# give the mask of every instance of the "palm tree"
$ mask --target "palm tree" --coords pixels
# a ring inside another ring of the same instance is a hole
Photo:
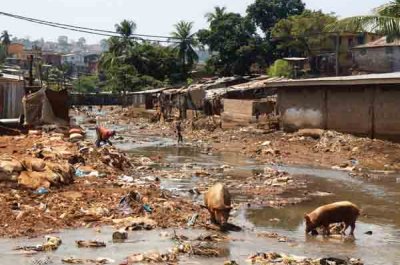
[[[357,32],[362,31],[378,33],[386,35],[388,41],[392,41],[395,39],[400,38],[400,0],[393,0],[388,3],[378,7],[374,9],[372,15],[362,16],[349,17],[341,20],[327,27],[327,30],[332,31],[338,31]]]
[[[115,26],[116,32],[120,34],[122,37],[127,38],[131,37],[134,32],[136,29],[136,23],[132,21],[128,20],[123,20],[120,24],[116,24]]]
[[[205,18],[206,16],[208,22],[210,22],[215,20],[219,20],[224,17],[224,16],[226,13],[226,7],[220,7],[216,6],[214,9],[214,13],[210,12],[205,15]]]
[[[195,33],[192,34],[193,22],[181,21],[175,25],[175,32],[171,33],[172,38],[177,42],[174,48],[178,51],[178,55],[181,61],[182,67],[182,74],[185,79],[188,75],[188,70],[193,67],[194,63],[198,61],[198,56],[194,49],[198,44],[197,40],[195,38]]]
[[[8,31],[4,30],[6,31],[3,31],[0,37],[1,42],[2,40],[2,45],[4,46],[6,55],[8,54],[8,48],[11,43],[11,39],[10,39],[11,37],[8,32]]]

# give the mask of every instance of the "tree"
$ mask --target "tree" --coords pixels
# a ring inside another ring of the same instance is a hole
[[[241,75],[249,73],[252,65],[256,63],[261,65],[265,63],[266,52],[268,49],[268,44],[264,42],[256,33],[256,27],[249,18],[243,17],[239,14],[235,13],[224,13],[224,15],[212,16],[209,22],[209,28],[201,30],[197,33],[198,38],[201,44],[208,47],[213,54],[207,62],[207,68],[214,73],[222,76],[237,74]]]
[[[192,31],[193,26],[193,22],[179,21],[175,26],[175,31],[171,33],[174,40],[178,42],[175,46],[176,51],[177,50],[180,61],[182,65],[182,74],[185,79],[188,77],[188,72],[198,60],[199,58],[197,54],[194,49],[198,44],[198,43],[194,36],[195,35]]]
[[[221,20],[226,14],[226,7],[220,7],[216,6],[214,9],[214,13],[211,12],[206,14],[205,17],[206,17],[208,22],[211,22],[215,20]]]
[[[102,51],[103,52],[108,51],[109,47],[107,39],[102,39],[101,41],[100,39],[100,44]]]
[[[117,33],[118,33],[125,38],[129,38],[133,34],[136,29],[136,23],[132,21],[128,20],[123,20],[120,24],[116,24],[115,27]]]
[[[393,0],[386,4],[380,6],[373,10],[373,14],[366,16],[361,16],[349,17],[341,20],[327,27],[327,30],[332,31],[355,32],[370,32],[382,34],[387,36],[387,40],[390,41],[400,38],[400,0]]]
[[[5,50],[6,57],[8,54],[8,48],[11,43],[11,39],[10,39],[11,37],[8,32],[8,31],[4,30],[6,31],[3,31],[0,37],[1,41],[2,44]]]
[[[74,80],[72,83],[75,90],[82,93],[93,93],[98,92],[98,90],[100,82],[98,76],[94,76],[92,75],[90,76],[80,76],[78,80]]]
[[[328,45],[332,44],[328,41],[330,37],[329,35],[323,33],[326,26],[335,22],[337,18],[331,14],[325,14],[321,11],[315,11],[305,10],[302,15],[290,16],[289,18],[280,20],[272,29],[272,36],[277,44],[277,48],[281,57],[296,56],[301,56],[308,57],[313,56],[322,50],[330,50],[334,48]]]
[[[86,50],[86,39],[84,37],[80,37],[77,42],[77,46],[82,50]]]
[[[63,52],[67,52],[69,51],[69,47],[68,38],[67,36],[59,36],[58,39],[58,43],[59,49]]]
[[[305,8],[305,4],[300,0],[256,0],[255,3],[251,4],[247,9],[248,16],[265,32],[267,36],[268,36],[272,28],[279,20],[284,19],[290,16],[294,15],[298,15],[302,13]]]
[[[1,43],[0,45],[0,66],[3,62],[4,63],[5,60],[7,56],[6,49]]]
[[[72,70],[70,66],[65,64],[58,67],[53,67],[49,68],[47,72],[43,74],[43,81],[45,81],[48,87],[55,90],[60,90],[64,88],[68,81],[70,81],[70,76],[72,72]]]

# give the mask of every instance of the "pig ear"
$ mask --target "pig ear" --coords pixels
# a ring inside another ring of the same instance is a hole
[[[310,218],[308,214],[305,214],[304,217],[305,220],[309,222],[310,220]]]

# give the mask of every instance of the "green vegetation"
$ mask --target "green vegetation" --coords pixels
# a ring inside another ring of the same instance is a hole
[[[8,31],[4,30],[6,31],[3,31],[0,37],[1,43],[4,49],[6,57],[8,54],[8,47],[11,43],[11,39],[10,41],[11,36],[9,35]]]
[[[87,76],[80,76],[78,80],[74,80],[72,83],[72,84],[74,88],[77,92],[86,93],[94,93],[99,92],[99,88],[100,82],[98,76],[93,75],[89,75]]]
[[[182,73],[182,69],[186,71],[190,70],[196,58],[192,55],[192,41],[187,41],[184,34],[190,32],[191,24],[181,24],[184,26],[190,26],[177,33],[182,33],[182,44],[179,50],[173,47],[165,46],[148,42],[139,42],[131,37],[136,27],[135,22],[125,20],[116,26],[116,30],[121,36],[121,38],[115,37],[111,37],[108,41],[109,50],[102,55],[100,63],[101,69],[104,73],[106,77],[106,90],[124,93],[128,91],[135,91],[155,87],[163,86],[166,80],[176,82],[181,80],[183,75],[187,75],[187,73]]]
[[[215,7],[215,13],[210,13],[206,15],[209,22],[209,28],[198,31],[198,37],[201,44],[208,47],[213,54],[207,62],[207,68],[212,72],[219,75],[230,75],[237,74],[241,75],[249,73],[253,63],[265,64],[265,59],[268,48],[268,44],[264,42],[256,33],[256,27],[248,17],[244,17],[239,14],[233,13],[227,13],[224,8]]]
[[[195,35],[192,31],[193,26],[193,22],[180,21],[179,23],[174,26],[176,31],[171,34],[174,40],[178,41],[174,48],[177,52],[179,57],[182,69],[182,78],[185,79],[188,77],[188,71],[192,69],[195,63],[198,62],[199,58],[197,54],[194,49],[198,44],[198,43],[194,36]]]
[[[274,77],[287,77],[287,78],[291,77],[292,73],[292,69],[287,61],[281,59],[277,59],[272,66],[268,68],[267,73],[269,76]]]
[[[396,39],[400,38],[400,0],[393,0],[388,3],[378,7],[375,9],[372,15],[364,16],[358,16],[346,18],[339,21],[327,27],[328,30],[333,31],[354,32],[358,32],[362,31],[378,33],[387,36],[388,41],[392,41]]]

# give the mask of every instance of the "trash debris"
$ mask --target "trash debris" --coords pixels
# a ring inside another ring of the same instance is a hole
[[[151,230],[157,227],[157,223],[153,220],[149,218],[145,217],[133,218],[135,217],[126,217],[128,218],[118,219],[114,219],[112,220],[115,225],[124,227],[127,231],[147,230]]]
[[[28,246],[18,247],[13,250],[33,251],[35,252],[52,251],[57,250],[59,246],[60,246],[62,242],[60,238],[59,237],[49,236],[45,236],[46,242],[40,245],[32,246]]]
[[[335,258],[331,258],[313,259],[304,257],[292,256],[283,254],[279,254],[274,252],[268,253],[258,253],[249,257],[248,260],[251,264],[281,264],[279,265],[289,264],[296,265],[294,264],[302,265],[307,264],[330,265],[363,265],[360,259],[350,259],[346,260]]]
[[[103,242],[91,240],[90,241],[78,240],[74,242],[76,242],[77,247],[82,248],[95,248],[106,247],[106,244]]]
[[[192,215],[189,219],[187,225],[190,226],[194,226],[199,215],[196,213]]]
[[[128,237],[128,233],[126,231],[122,230],[118,231],[117,231],[113,233],[112,237],[113,241],[122,241],[127,239]]]
[[[165,264],[175,263],[179,260],[176,254],[172,253],[167,253],[161,254],[157,252],[152,253],[138,254],[134,254],[130,256],[124,261],[120,264],[123,265],[128,265],[138,263],[167,263]]]
[[[148,213],[152,213],[153,210],[152,209],[148,204],[144,204],[143,207],[144,210]]]
[[[49,192],[49,191],[48,189],[44,187],[42,187],[38,188],[35,192],[34,190],[34,194],[42,195],[50,193]]]
[[[62,261],[63,263],[72,264],[93,264],[97,265],[106,264],[110,264],[115,263],[115,261],[111,259],[106,258],[88,259],[82,259],[71,257],[69,258],[63,258]]]

